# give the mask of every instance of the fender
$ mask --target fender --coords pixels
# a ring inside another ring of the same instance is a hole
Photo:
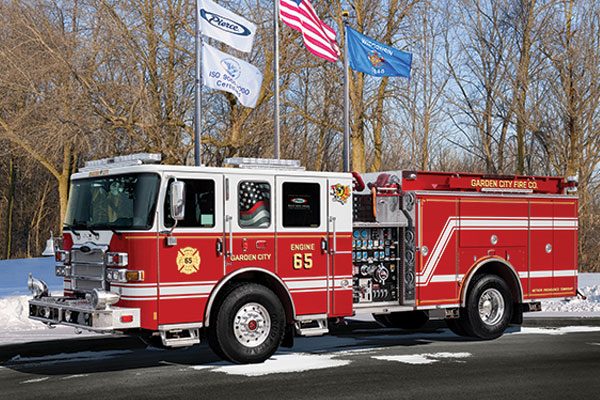
[[[263,273],[275,279],[284,290],[287,295],[292,308],[292,316],[295,321],[296,317],[296,313],[295,306],[290,293],[284,282],[275,274],[267,270],[259,268],[245,268],[233,272],[222,279],[213,290],[211,294],[205,310],[204,326],[207,327],[210,325],[210,316],[213,304],[222,288],[234,278],[239,275],[250,272],[254,272]]]
[[[467,299],[466,299],[469,286],[473,277],[481,268],[491,263],[496,262],[502,264],[507,267],[510,272],[515,279],[518,283],[519,295],[518,293],[519,302],[523,302],[523,289],[521,281],[518,274],[514,268],[511,263],[504,259],[499,257],[487,257],[475,263],[471,268],[467,274],[465,278],[461,287],[460,302],[461,307],[465,307]]]

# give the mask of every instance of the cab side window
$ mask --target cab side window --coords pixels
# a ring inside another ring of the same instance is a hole
[[[269,228],[271,224],[271,185],[265,182],[247,181],[243,181],[239,183],[238,191],[239,217],[238,219],[240,228],[250,229],[254,228],[263,229]]]
[[[179,179],[186,183],[186,198],[185,219],[178,222],[177,227],[186,228],[211,228],[215,227],[215,182],[211,180],[185,179]],[[170,187],[172,180],[169,183],[164,205],[165,227],[170,228],[174,226],[174,221],[170,215]]]
[[[303,183],[285,182],[282,187],[283,213],[283,227],[288,228],[317,228],[321,226],[320,216],[321,210],[320,185],[315,183]]]

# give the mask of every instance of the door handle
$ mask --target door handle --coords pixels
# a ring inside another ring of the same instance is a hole
[[[328,247],[329,247],[327,238],[322,238],[321,241],[321,250],[324,254],[325,253],[328,251]]]
[[[331,254],[335,254],[337,251],[337,241],[336,222],[336,217],[330,217],[330,219],[329,220],[332,226],[333,240],[333,249],[331,253]]]
[[[233,225],[232,220],[233,222],[233,217],[228,215],[225,218],[228,227],[229,241],[229,245],[227,251],[227,256],[231,257],[232,255],[233,257]]]

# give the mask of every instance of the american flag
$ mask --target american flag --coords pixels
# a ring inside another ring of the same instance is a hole
[[[280,14],[281,20],[291,28],[303,34],[304,41],[307,48],[310,52],[316,56],[331,62],[337,62],[340,52],[336,40],[336,32],[328,25],[321,21],[309,0],[280,0]]]
[[[239,197],[240,209],[240,219],[239,223],[241,227],[248,228],[264,228],[269,227],[271,218],[270,207],[270,185],[265,183],[249,182],[243,182],[240,187]]]

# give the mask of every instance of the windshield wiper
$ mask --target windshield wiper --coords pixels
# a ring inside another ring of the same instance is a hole
[[[78,232],[72,227],[75,225],[75,221],[74,220],[74,225],[63,225],[63,230],[69,230],[78,237],[80,237],[81,236],[79,232]]]

